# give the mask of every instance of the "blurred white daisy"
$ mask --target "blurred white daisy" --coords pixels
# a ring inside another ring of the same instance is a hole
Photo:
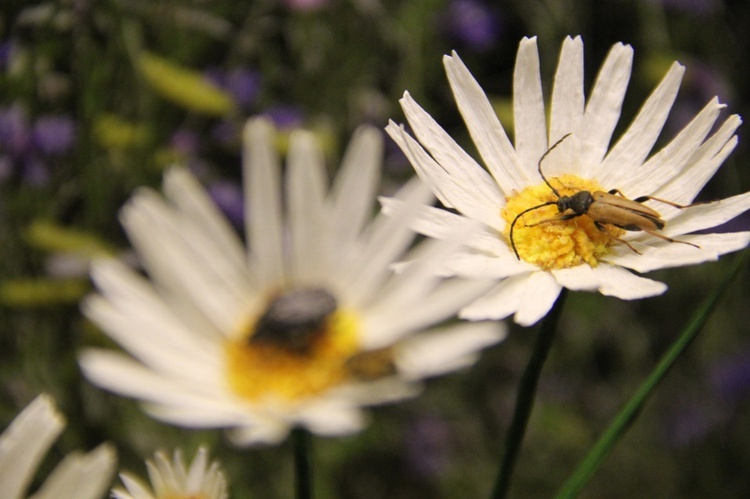
[[[126,472],[121,473],[120,477],[125,488],[116,488],[112,490],[112,498],[117,499],[224,499],[228,497],[226,480],[220,466],[217,461],[209,463],[207,448],[200,447],[189,468],[186,468],[181,450],[175,450],[171,462],[166,454],[162,452],[157,452],[152,460],[146,460],[147,470],[151,488],[133,475]]]
[[[513,314],[517,324],[532,325],[548,312],[562,288],[593,291],[627,300],[662,294],[667,285],[631,273],[716,260],[719,255],[746,247],[750,233],[691,234],[726,222],[750,207],[750,193],[682,209],[663,202],[647,200],[641,209],[656,209],[655,227],[666,221],[664,230],[627,231],[612,224],[597,224],[587,215],[558,220],[558,196],[570,196],[580,191],[618,191],[632,200],[649,195],[684,206],[690,203],[738,143],[734,133],[742,120],[733,114],[708,138],[723,106],[715,97],[667,146],[649,157],[677,94],[684,68],[675,62],[624,133],[610,148],[631,71],[632,47],[614,44],[601,69],[587,102],[584,95],[583,46],[580,37],[564,40],[554,81],[549,112],[545,110],[536,39],[522,39],[516,59],[513,98],[515,144],[511,144],[486,95],[455,53],[443,60],[456,102],[486,169],[474,160],[406,93],[400,103],[418,142],[392,121],[387,128],[423,180],[428,183],[444,206],[457,212],[425,207],[414,229],[426,235],[443,240],[451,229],[469,220],[480,222],[483,227],[441,271],[447,275],[494,277],[499,284],[459,312],[466,319],[500,319]],[[588,213],[605,221],[601,202],[590,207]],[[394,209],[400,203],[386,200],[385,210]],[[509,231],[517,217],[512,244]],[[549,185],[544,182],[539,172],[540,165]]]
[[[383,138],[375,129],[363,128],[354,136],[332,188],[328,189],[324,159],[313,136],[301,130],[292,134],[283,191],[281,165],[273,147],[273,130],[267,122],[256,118],[245,127],[244,170],[248,252],[193,176],[185,168],[167,171],[164,181],[165,198],[146,188],[135,194],[121,212],[121,220],[152,281],[148,281],[115,260],[95,262],[91,276],[100,293],[83,302],[83,312],[131,355],[100,349],[86,350],[79,361],[89,379],[100,387],[147,402],[146,411],[161,420],[190,427],[226,427],[237,444],[279,442],[297,425],[326,436],[357,432],[364,424],[361,406],[398,400],[416,393],[419,379],[467,366],[475,360],[478,350],[502,340],[505,330],[489,323],[460,323],[435,332],[422,330],[454,315],[459,308],[486,291],[493,283],[488,280],[439,279],[435,275],[438,264],[460,244],[455,238],[418,247],[419,262],[396,276],[389,270],[392,263],[403,256],[415,236],[409,227],[421,205],[431,198],[428,187],[413,182],[402,189],[403,208],[394,218],[380,215],[368,223],[380,174]]]
[[[0,437],[0,496],[4,499],[15,499],[24,497],[36,470],[46,453],[61,433],[65,425],[64,418],[57,410],[51,397],[43,394],[31,402],[13,421]],[[110,446],[103,444],[91,452],[84,454],[77,452],[70,453],[57,466],[33,495],[33,499],[83,499],[103,497],[108,489],[114,469],[116,459],[114,451]]]

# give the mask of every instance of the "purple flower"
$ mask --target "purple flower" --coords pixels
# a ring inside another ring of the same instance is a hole
[[[0,71],[5,71],[8,67],[13,56],[15,51],[15,45],[13,40],[8,40],[0,43]]]
[[[728,402],[732,404],[736,404],[745,399],[750,398],[750,347],[746,346],[744,349],[716,363],[712,368],[710,378],[715,390]]]
[[[214,140],[220,144],[227,146],[234,146],[237,142],[240,132],[238,125],[236,122],[229,120],[221,120],[212,127],[211,131],[211,135]]]
[[[255,102],[260,91],[261,80],[260,76],[257,72],[243,68],[237,68],[227,71],[217,68],[212,68],[204,71],[204,77],[213,84],[230,93],[237,104],[246,109],[252,106]]]
[[[40,187],[46,185],[50,179],[50,171],[46,163],[37,156],[35,155],[31,155],[21,162],[21,167],[20,171],[23,182],[34,187]]]
[[[256,72],[245,69],[233,69],[226,74],[226,88],[234,97],[237,102],[245,109],[254,103],[260,91],[260,75]]]
[[[244,204],[242,191],[239,186],[228,181],[217,181],[208,187],[209,194],[220,209],[232,223],[236,227],[242,227],[244,220]]]
[[[310,12],[324,7],[328,5],[329,0],[282,0],[282,2],[288,9],[304,12]]]
[[[24,110],[19,104],[15,104],[8,108],[0,109],[0,153],[18,157],[27,151],[30,140],[30,134],[28,120]]]
[[[434,417],[427,417],[415,421],[408,432],[406,444],[406,458],[416,472],[423,476],[438,476],[446,470],[450,463],[449,453],[453,445],[451,427],[444,421]]]
[[[75,138],[75,124],[72,119],[66,116],[57,115],[59,116],[43,116],[37,119],[33,126],[31,137],[31,145],[43,154],[51,156],[58,155],[68,151],[73,145]]]
[[[298,108],[290,105],[277,105],[266,109],[263,114],[270,118],[278,129],[286,130],[301,126],[303,122],[303,114]]]
[[[30,124],[23,107],[19,103],[7,108],[0,108],[0,179],[6,179],[16,173],[24,182],[34,186],[40,186],[49,182],[50,174],[48,160],[69,150],[73,146],[75,135],[75,123],[69,117],[58,115],[42,116]]]
[[[717,10],[721,3],[716,0],[659,0],[665,8],[669,8],[700,16],[709,14]]]
[[[483,3],[477,0],[452,0],[449,5],[445,17],[446,29],[449,35],[455,38],[460,43],[471,49],[480,51],[489,49],[494,45],[498,37],[500,29],[500,23],[498,17]]]
[[[169,141],[170,147],[179,153],[189,156],[197,155],[200,147],[200,137],[196,132],[186,129],[177,129],[171,136]]]

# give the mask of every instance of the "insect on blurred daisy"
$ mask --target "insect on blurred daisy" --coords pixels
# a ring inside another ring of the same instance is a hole
[[[147,460],[146,464],[150,483],[153,491],[136,477],[126,472],[121,473],[120,477],[125,488],[116,488],[112,490],[112,498],[117,499],[224,499],[228,497],[226,480],[218,462],[208,463],[208,452],[206,448],[200,447],[188,469],[186,466],[180,450],[175,450],[171,462],[166,454],[162,452],[157,452],[152,460]]]
[[[47,395],[40,395],[29,404],[0,436],[0,496],[4,499],[17,499],[26,496],[26,491],[32,480],[36,469],[44,458],[45,454],[60,435],[65,425],[64,417],[58,412],[52,399]],[[75,452],[70,454],[57,466],[33,495],[34,499],[99,499],[106,495],[114,469],[116,458],[113,449],[104,443],[96,449],[86,454]]]
[[[435,278],[437,265],[461,243],[432,241],[414,250],[420,255],[419,263],[394,276],[391,264],[404,256],[414,236],[410,226],[421,205],[432,197],[427,187],[412,182],[400,192],[404,207],[395,217],[378,216],[368,223],[380,174],[383,138],[376,130],[363,127],[354,137],[333,185],[329,190],[323,156],[313,136],[303,131],[293,132],[282,190],[281,166],[272,144],[273,130],[264,119],[250,120],[244,131],[244,167],[247,251],[194,177],[184,169],[174,168],[164,175],[164,198],[147,188],[137,192],[122,210],[121,221],[151,281],[113,260],[99,261],[92,266],[92,278],[100,293],[85,300],[82,311],[130,354],[92,348],[79,356],[83,371],[93,383],[117,393],[145,401],[148,413],[161,420],[190,427],[226,427],[236,444],[275,443],[285,438],[291,428],[300,427],[324,436],[357,432],[364,424],[361,406],[398,400],[416,394],[419,379],[464,367],[475,361],[478,350],[502,340],[505,330],[487,323],[462,323],[425,332],[489,289],[492,281]]]
[[[469,220],[480,222],[483,227],[441,271],[447,275],[486,276],[500,281],[494,288],[459,312],[466,319],[500,319],[513,314],[517,324],[532,325],[548,312],[563,288],[594,291],[628,300],[662,294],[667,285],[631,273],[716,260],[719,255],[746,247],[750,233],[690,234],[722,224],[750,208],[750,192],[715,202],[689,205],[737,144],[735,131],[742,121],[736,114],[728,118],[708,137],[724,106],[715,97],[667,146],[649,157],[676,97],[685,68],[675,62],[621,137],[610,147],[630,75],[633,51],[630,46],[619,44],[612,46],[587,100],[584,96],[583,46],[580,37],[565,39],[555,75],[547,124],[536,39],[522,39],[515,64],[513,104],[515,139],[512,145],[485,94],[456,54],[444,57],[444,64],[456,102],[486,169],[468,154],[406,93],[400,103],[417,141],[393,122],[386,128],[445,207],[455,209],[456,213],[437,208],[425,208],[415,227],[420,233],[440,239],[448,237],[448,230]],[[592,193],[595,203],[578,205],[578,213],[561,202],[581,191]],[[616,207],[614,203],[636,208],[636,212]],[[387,201],[386,209],[394,209],[399,203]],[[615,215],[614,224],[606,216]]]

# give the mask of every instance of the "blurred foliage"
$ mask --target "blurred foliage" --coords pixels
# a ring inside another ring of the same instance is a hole
[[[635,46],[635,62],[620,132],[675,58],[687,66],[686,78],[661,143],[676,133],[712,96],[718,95],[732,113],[749,116],[750,73],[741,57],[750,50],[750,4],[737,0],[512,0],[502,3],[463,0],[272,0],[236,1],[62,0],[45,2],[4,0],[0,6],[0,112],[30,142],[0,149],[0,427],[41,390],[53,394],[70,422],[56,452],[112,441],[118,446],[121,467],[143,474],[143,461],[157,448],[184,447],[189,456],[201,442],[210,444],[231,478],[233,498],[292,496],[291,448],[235,449],[216,431],[195,432],[165,426],[144,416],[135,403],[97,390],[82,379],[75,362],[75,352],[85,344],[111,344],[79,314],[76,302],[86,291],[85,262],[98,251],[128,255],[126,241],[117,221],[117,210],[138,185],[158,186],[162,169],[173,162],[187,163],[208,187],[230,186],[215,190],[218,204],[230,214],[240,171],[238,131],[247,117],[264,112],[282,128],[305,126],[322,136],[333,165],[354,128],[365,121],[383,127],[389,118],[403,120],[397,101],[406,89],[465,147],[472,148],[441,67],[441,56],[455,49],[496,103],[502,119],[507,115],[515,53],[520,37],[538,35],[544,82],[550,84],[562,38],[567,35],[583,35],[588,83],[612,44],[621,41]],[[534,331],[514,327],[511,336],[467,372],[430,382],[422,398],[373,411],[372,426],[356,437],[314,441],[315,485],[319,498],[485,497],[494,479],[518,379],[528,356]],[[749,497],[746,474],[750,461],[750,338],[748,334],[748,276],[745,270],[695,344],[686,353],[584,493],[583,497]],[[571,294],[546,370],[512,488],[512,497],[548,497],[555,491],[683,326],[689,312],[731,263],[725,261],[652,274],[671,285],[665,296],[628,303],[588,293]],[[741,144],[701,195],[702,200],[724,197],[750,189],[747,140]],[[411,175],[410,167],[389,143],[384,193]],[[50,117],[71,124],[50,132]]]

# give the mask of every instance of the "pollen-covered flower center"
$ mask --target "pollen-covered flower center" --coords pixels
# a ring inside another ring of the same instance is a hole
[[[608,254],[611,244],[624,234],[623,230],[611,225],[601,225],[600,229],[591,218],[585,214],[565,220],[559,220],[560,215],[571,215],[575,212],[570,208],[561,213],[558,209],[558,197],[545,182],[538,185],[528,187],[507,199],[502,215],[506,223],[504,234],[509,244],[514,247],[520,258],[545,270],[563,269],[584,264],[596,266],[601,258]],[[549,180],[561,197],[572,196],[582,191],[594,192],[603,190],[596,181],[582,179],[574,175],[562,175]],[[511,242],[510,228],[516,219]],[[524,211],[532,209],[520,216]]]
[[[272,297],[268,302],[263,313],[241,332],[241,339],[226,343],[226,354],[230,387],[239,395],[249,400],[271,399],[294,400],[313,396],[354,379],[385,376],[392,371],[392,355],[383,356],[383,351],[364,352],[359,349],[359,319],[354,312],[340,308],[334,296],[322,288],[302,288],[290,290]],[[363,375],[359,367],[363,359],[378,365]],[[372,371],[377,376],[369,376]]]

